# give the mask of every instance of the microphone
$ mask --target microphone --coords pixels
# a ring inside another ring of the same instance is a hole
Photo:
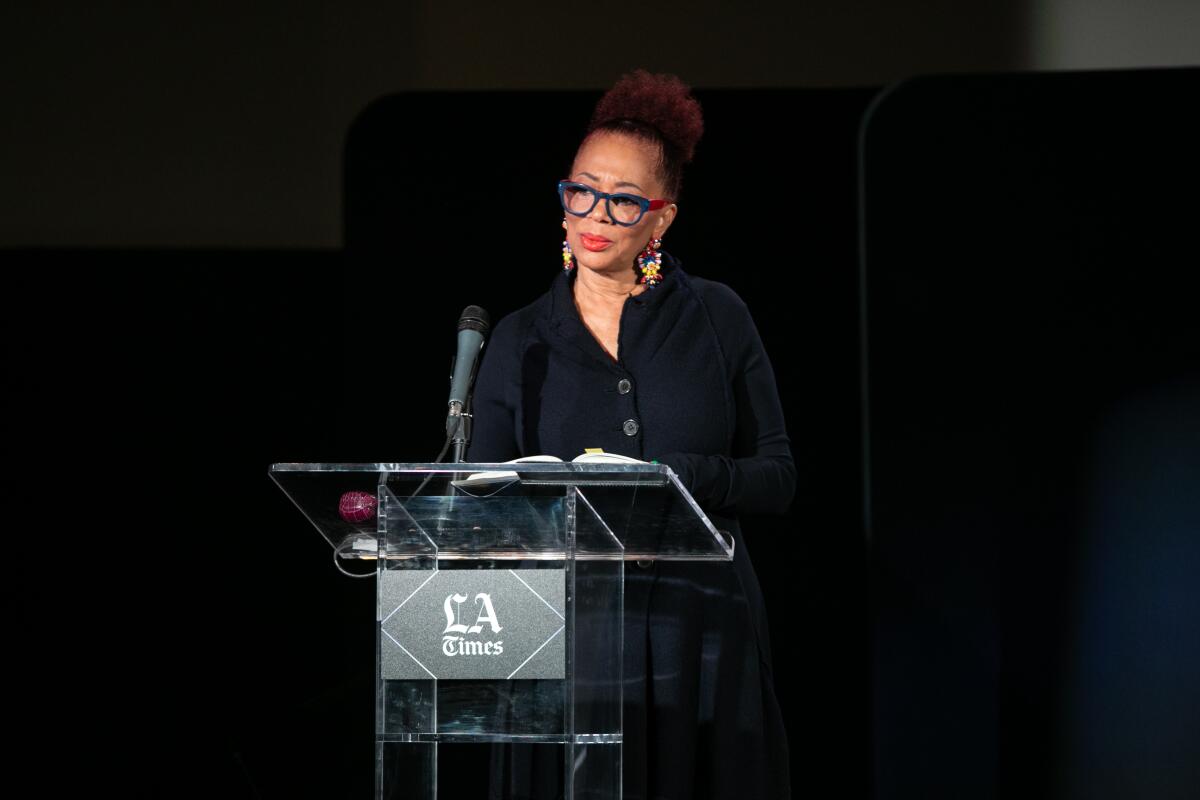
[[[448,414],[446,426],[447,436],[451,438],[454,449],[453,461],[457,463],[463,460],[470,433],[468,404],[478,365],[479,357],[490,329],[490,317],[482,307],[472,305],[463,310],[458,323],[457,348],[448,403]]]

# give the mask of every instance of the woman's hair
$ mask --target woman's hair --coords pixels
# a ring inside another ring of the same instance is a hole
[[[658,169],[667,198],[677,200],[680,193],[684,166],[691,161],[704,127],[700,104],[691,94],[690,89],[677,76],[666,74],[652,74],[639,69],[622,77],[598,102],[587,130],[588,137],[595,133],[622,133],[633,136],[655,146],[659,154]]]

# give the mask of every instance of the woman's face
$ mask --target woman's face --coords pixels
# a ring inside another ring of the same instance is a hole
[[[677,207],[672,203],[644,214],[637,224],[630,226],[616,225],[608,215],[606,203],[601,199],[587,216],[566,215],[567,239],[580,267],[618,277],[622,271],[630,271],[636,264],[636,258],[651,239],[662,237],[677,213]],[[656,171],[656,153],[653,146],[633,137],[617,133],[599,133],[587,138],[576,155],[570,180],[591,186],[602,192],[636,194],[651,200],[663,198],[663,188]]]

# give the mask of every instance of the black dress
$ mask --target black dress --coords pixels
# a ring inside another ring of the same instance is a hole
[[[467,460],[490,463],[540,453],[571,459],[589,447],[671,465],[718,528],[731,532],[736,542],[733,563],[656,562],[648,568],[632,565],[626,570],[624,759],[623,782],[625,798],[780,798],[789,797],[788,747],[773,682],[770,648],[762,596],[736,514],[784,512],[795,489],[795,470],[771,365],[745,303],[726,285],[685,274],[677,260],[663,253],[662,284],[626,301],[619,326],[618,360],[613,360],[584,326],[573,301],[574,272],[560,274],[546,295],[498,322],[481,364],[474,397],[475,426]]]

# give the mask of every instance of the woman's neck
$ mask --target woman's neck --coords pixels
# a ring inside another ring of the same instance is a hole
[[[612,306],[621,307],[627,298],[638,295],[646,290],[645,285],[638,283],[636,276],[629,269],[618,275],[597,272],[577,266],[574,290],[576,302],[591,305]]]

